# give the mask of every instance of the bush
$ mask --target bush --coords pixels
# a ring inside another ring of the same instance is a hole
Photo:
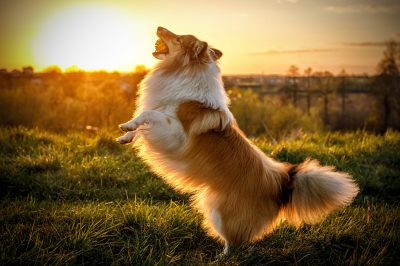
[[[112,74],[103,74],[107,76],[96,77],[96,73],[82,73],[79,75],[71,75],[77,73],[69,73],[56,76],[49,76],[45,74],[38,74],[40,78],[36,83],[34,79],[28,81],[24,80],[17,80],[10,87],[0,87],[0,104],[2,107],[0,111],[0,124],[11,126],[20,126],[37,127],[49,130],[58,131],[63,131],[73,129],[83,129],[89,125],[93,128],[106,128],[111,127],[116,128],[118,124],[124,122],[130,118],[133,112],[134,105],[133,102],[138,80],[134,83],[124,82],[123,78]]]
[[[241,129],[249,136],[255,136],[267,134],[276,139],[280,139],[301,132],[314,132],[319,131],[324,127],[316,109],[312,109],[310,115],[307,115],[302,111],[291,104],[284,104],[278,100],[271,99],[266,95],[262,100],[258,94],[250,90],[241,90],[233,88],[228,91],[231,99],[231,109]]]

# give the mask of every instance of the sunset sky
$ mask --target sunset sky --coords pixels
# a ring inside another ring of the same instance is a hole
[[[79,0],[60,1],[32,0],[0,0],[0,68],[13,69],[31,65],[38,71],[50,65],[59,65],[63,70],[73,65],[86,70],[132,71],[137,64],[144,64],[150,68],[156,61],[151,55],[156,39],[155,32],[158,25],[163,26],[178,34],[192,34],[223,51],[224,55],[221,59],[221,66],[223,74],[285,74],[291,64],[297,65],[302,73],[306,67],[311,67],[315,70],[329,70],[336,74],[343,68],[349,73],[375,73],[377,63],[381,59],[385,41],[392,39],[400,41],[400,0],[251,0],[247,1],[229,0],[180,1],[176,0],[162,1],[101,1]]]

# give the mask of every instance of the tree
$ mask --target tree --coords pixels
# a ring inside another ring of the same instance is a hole
[[[307,100],[307,114],[310,115],[311,99],[311,85],[310,87],[311,79],[312,69],[313,68],[309,67],[303,71],[306,77],[306,82]]]
[[[45,73],[58,74],[62,73],[62,71],[60,67],[56,65],[52,65],[47,67],[41,72]]]
[[[323,121],[325,125],[329,125],[329,95],[332,93],[333,89],[333,82],[334,78],[332,73],[328,71],[325,71],[321,72],[314,72],[314,76],[316,80],[317,85],[319,94],[322,96],[323,100]]]
[[[134,69],[134,73],[143,75],[143,76],[147,74],[149,72],[148,68],[144,65],[142,64],[138,64],[140,65],[136,65]]]
[[[400,55],[398,42],[393,41],[389,41],[386,45],[382,60],[378,63],[378,73],[374,81],[373,94],[377,102],[378,108],[382,116],[382,126],[381,131],[384,132],[391,127],[396,129],[400,129],[400,124],[399,120],[400,114],[400,79],[398,62]]]
[[[341,96],[341,115],[343,119],[345,116],[346,106],[345,105],[346,99],[347,81],[347,74],[345,70],[346,69],[342,69],[339,75],[340,79],[339,87],[338,88],[338,92]]]
[[[298,89],[297,78],[299,74],[299,68],[295,65],[291,65],[289,68],[288,73],[290,77],[291,85],[291,89],[293,97],[293,106],[296,107],[297,107],[298,93]]]

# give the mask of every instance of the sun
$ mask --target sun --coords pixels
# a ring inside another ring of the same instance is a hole
[[[32,43],[33,53],[37,66],[42,68],[49,65],[57,65],[62,68],[66,68],[75,65],[84,70],[106,70],[110,71],[117,70],[132,70],[134,65],[143,63],[141,56],[144,50],[140,43],[141,30],[138,24],[121,10],[109,7],[95,6],[79,6],[66,9],[59,13],[47,19],[42,25]]]

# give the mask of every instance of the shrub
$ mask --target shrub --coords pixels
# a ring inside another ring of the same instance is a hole
[[[258,94],[250,90],[245,90],[243,91],[235,88],[228,91],[231,98],[231,109],[241,129],[250,136],[256,136],[264,134],[267,134],[276,139],[280,139],[299,132],[315,132],[322,129],[322,122],[318,115],[318,110],[312,108],[309,116],[299,109],[290,104],[284,104],[278,100],[270,99],[267,95],[262,99]]]

